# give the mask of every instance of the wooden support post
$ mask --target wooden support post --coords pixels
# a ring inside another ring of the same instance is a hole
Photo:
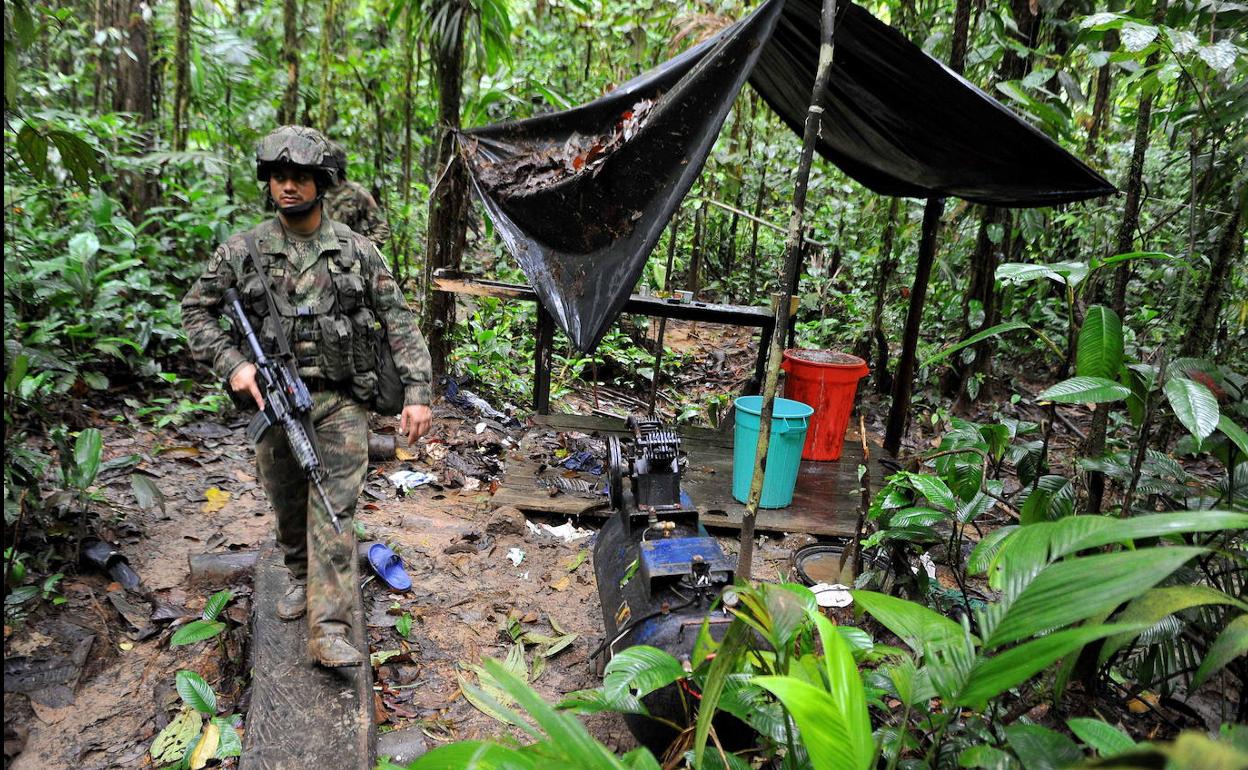
[[[903,347],[898,360],[892,391],[892,401],[887,419],[884,448],[895,456],[899,450],[910,406],[919,332],[927,289],[933,264],[940,221],[944,208],[944,198],[928,198],[924,213],[921,239],[913,286],[911,292],[903,339]]]
[[[535,375],[533,393],[535,411],[539,414],[550,414],[550,390],[553,353],[554,325],[554,318],[539,301],[535,346]]]
[[[756,516],[760,503],[770,436],[770,430],[781,359],[787,335],[793,295],[800,269],[804,212],[808,185],[816,138],[823,111],[821,101],[830,79],[833,57],[834,26],[837,0],[824,0],[821,15],[821,40],[817,69],[804,126],[803,144],[798,167],[793,200],[794,208],[790,220],[786,242],[785,271],[782,287],[785,292],[776,304],[770,354],[762,391],[763,400],[754,471],[741,528],[737,576],[748,581],[751,576]]]

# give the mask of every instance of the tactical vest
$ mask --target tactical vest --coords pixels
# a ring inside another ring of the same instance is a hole
[[[262,267],[274,280],[274,300],[280,319],[271,319],[263,281],[247,259],[239,283],[240,294],[266,354],[274,355],[278,352],[277,333],[285,334],[303,377],[319,377],[346,387],[357,400],[366,402],[373,397],[377,383],[376,366],[379,323],[376,314],[369,305],[366,287],[369,277],[363,273],[363,261],[358,258],[351,229],[341,223],[330,221],[340,246],[339,252],[322,255],[310,270],[327,271],[331,283],[314,304],[302,306],[292,304],[266,255],[261,252]]]

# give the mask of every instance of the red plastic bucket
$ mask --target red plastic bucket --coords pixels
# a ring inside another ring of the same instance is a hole
[[[842,453],[844,437],[854,403],[858,381],[870,372],[866,362],[855,356],[833,351],[798,349],[789,349],[784,352],[781,366],[788,373],[784,397],[813,406],[816,411],[810,420],[802,455],[803,460],[825,461],[838,460]]]

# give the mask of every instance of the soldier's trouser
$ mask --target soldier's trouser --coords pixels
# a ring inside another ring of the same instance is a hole
[[[277,427],[268,429],[256,448],[259,478],[276,513],[276,538],[284,554],[285,563],[296,580],[307,580],[307,614],[310,638],[347,632],[358,576],[353,515],[367,470],[367,413],[365,407],[344,394],[332,391],[314,391],[312,417],[325,475],[323,485],[344,529],[342,535],[336,534],[323,504],[291,455],[284,431]]]

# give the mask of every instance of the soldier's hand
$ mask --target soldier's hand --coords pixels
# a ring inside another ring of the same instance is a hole
[[[404,407],[400,416],[399,433],[407,435],[407,442],[410,447],[418,437],[427,434],[431,427],[432,414],[429,405],[421,405],[409,404]]]
[[[260,409],[264,410],[264,400],[256,380],[257,370],[256,366],[249,362],[239,367],[230,378],[230,386],[236,393],[249,393],[254,399]]]

